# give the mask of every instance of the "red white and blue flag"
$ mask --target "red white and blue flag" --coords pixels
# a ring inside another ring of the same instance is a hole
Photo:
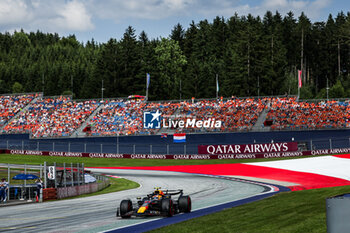
[[[176,143],[182,143],[186,142],[186,134],[184,133],[180,133],[178,134],[174,134],[173,137],[173,142]]]
[[[298,70],[298,88],[301,88],[302,86],[302,71],[300,70]]]
[[[167,133],[161,133],[161,138],[167,138]]]

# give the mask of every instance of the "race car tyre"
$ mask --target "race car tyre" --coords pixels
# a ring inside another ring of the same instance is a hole
[[[132,211],[132,202],[129,200],[122,200],[120,204],[120,216],[123,218],[129,218],[132,216],[126,214],[131,211]]]
[[[181,196],[178,201],[179,205],[179,211],[182,212],[187,213],[191,212],[191,200],[190,196]]]
[[[172,217],[174,214],[174,208],[172,199],[162,199],[161,204],[161,210],[164,215],[168,217]]]

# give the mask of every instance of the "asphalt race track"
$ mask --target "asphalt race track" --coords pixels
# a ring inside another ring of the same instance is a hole
[[[97,196],[58,201],[5,207],[0,208],[0,232],[98,232],[107,231],[141,223],[156,220],[156,217],[150,218],[138,218],[126,219],[116,218],[116,209],[122,199],[130,198],[133,202],[138,196],[142,196],[152,191],[155,186],[161,187],[163,189],[183,189],[185,194],[191,196],[192,200],[192,209],[196,210],[225,203],[230,202],[257,195],[266,191],[265,187],[259,185],[207,176],[193,174],[159,171],[116,170],[108,169],[90,169],[96,172],[117,175],[140,183],[142,185],[138,189],[128,190],[115,193],[101,195]]]

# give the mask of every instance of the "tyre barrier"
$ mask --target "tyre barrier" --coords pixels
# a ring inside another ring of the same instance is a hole
[[[43,199],[44,201],[49,200],[54,200],[61,199],[74,196],[96,192],[99,190],[99,185],[96,183],[92,183],[94,184],[89,184],[77,186],[64,187],[54,188],[49,188],[43,189]]]
[[[45,188],[47,189],[43,189],[43,199],[44,201],[49,200],[56,200],[57,198],[57,190],[54,188]]]

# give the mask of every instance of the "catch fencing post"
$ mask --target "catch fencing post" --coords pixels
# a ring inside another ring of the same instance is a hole
[[[71,182],[72,180],[71,184],[72,188],[74,185],[74,176],[73,167],[73,163],[71,163]]]
[[[42,203],[43,201],[43,188],[40,188],[40,192],[39,190],[40,193],[40,197],[39,202]]]
[[[100,144],[100,153],[103,153],[103,144]]]
[[[41,182],[41,188],[39,189],[39,193],[37,193],[38,198],[39,197],[38,201],[41,203],[43,200],[43,190],[44,186],[42,185],[44,185],[42,181],[43,176],[42,172],[43,174],[43,166],[41,163],[40,165],[39,178],[41,179],[40,184]]]
[[[186,154],[186,144],[184,144],[184,154]]]
[[[313,150],[313,147],[312,140],[310,140],[310,150]]]
[[[22,140],[22,150],[24,150],[24,140]]]
[[[133,154],[135,154],[136,149],[136,145],[134,143],[133,145]]]
[[[9,143],[7,139],[7,149],[9,149]],[[350,138],[349,139],[350,141]]]
[[[24,164],[24,174],[27,174],[27,166],[28,165]],[[26,188],[26,181],[24,178],[24,185]]]
[[[80,176],[79,178],[80,174],[79,167],[79,163],[77,163],[77,176],[78,186],[80,186]],[[79,192],[79,194],[80,194],[80,193]]]
[[[53,151],[55,151],[55,142],[53,142]]]
[[[7,195],[6,198],[7,196],[7,201],[9,201],[10,197],[10,165],[8,162],[8,177],[7,181],[8,179],[8,184],[9,186],[7,190]]]
[[[330,149],[332,149],[332,139],[330,137],[329,141],[330,145]]]
[[[43,173],[43,166],[44,165],[40,164],[40,173],[41,183],[41,187],[39,191],[39,198],[40,196],[39,201],[40,203],[43,202],[43,190],[44,186],[43,186],[44,184],[42,183]]]
[[[150,144],[150,154],[152,154],[152,144]]]
[[[165,153],[169,154],[169,144],[167,144],[166,149],[167,147],[167,152]],[[349,139],[350,141],[350,138]]]
[[[119,154],[119,132],[117,135],[117,154]],[[350,141],[350,138],[349,139]]]
[[[44,187],[46,190],[47,186],[47,170],[46,169],[47,165],[45,160],[44,165]]]
[[[84,143],[84,153],[86,153],[86,143]]]
[[[82,183],[84,186],[85,182],[85,176],[84,167],[84,163],[82,163]]]
[[[55,172],[54,176],[55,180],[54,178],[55,187],[57,190],[57,186],[56,177],[57,177],[56,170],[56,162],[54,162],[54,174]]]
[[[64,162],[63,164],[64,168],[63,172],[64,171],[63,177],[64,179],[64,187],[66,187],[66,163]]]
[[[68,142],[68,152],[70,152],[70,142]]]
[[[37,151],[39,151],[40,150],[39,145],[39,141],[37,141]]]
[[[26,179],[24,179],[24,190],[27,196],[26,185]],[[27,166],[28,165],[24,164],[24,174],[27,174]],[[28,191],[29,195],[30,193],[30,188]],[[22,199],[23,197],[23,189],[22,191]],[[30,194],[29,197],[30,199]]]

